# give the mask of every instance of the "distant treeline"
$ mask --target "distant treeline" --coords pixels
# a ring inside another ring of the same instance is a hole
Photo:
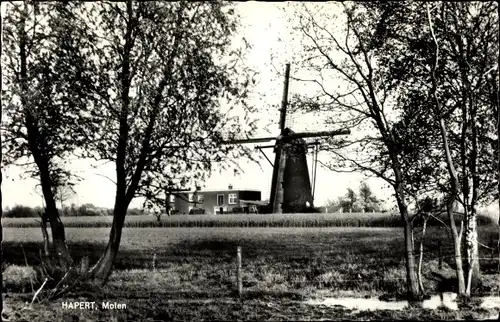
[[[65,206],[61,209],[59,209],[61,216],[66,217],[73,217],[96,216],[113,216],[113,210],[108,208],[97,207],[92,204],[85,204],[78,206],[73,204],[70,206]],[[32,207],[20,205],[16,205],[15,207],[9,208],[4,209],[2,217],[9,218],[24,218],[39,217],[39,214],[43,213],[44,208],[40,207]],[[142,215],[146,213],[141,210],[136,208],[129,208],[127,215]]]

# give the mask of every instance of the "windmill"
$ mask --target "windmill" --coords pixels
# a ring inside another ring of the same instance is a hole
[[[237,144],[260,143],[275,141],[275,145],[257,146],[256,149],[273,148],[275,153],[275,160],[273,164],[266,158],[270,162],[273,167],[273,171],[269,203],[269,209],[274,213],[294,213],[306,211],[307,207],[313,207],[313,192],[315,188],[311,189],[311,183],[307,163],[307,146],[305,138],[329,137],[350,134],[350,129],[343,129],[332,131],[308,132],[296,133],[290,129],[285,127],[285,123],[288,101],[288,90],[290,70],[290,63],[286,65],[282,104],[281,103],[279,126],[280,133],[278,137],[249,138],[247,139],[226,141],[225,144]],[[315,180],[317,157],[317,146],[315,152],[315,164],[313,167],[313,179]]]

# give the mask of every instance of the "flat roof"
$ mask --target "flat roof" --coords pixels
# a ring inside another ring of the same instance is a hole
[[[261,190],[251,189],[245,189],[237,188],[239,189],[232,188],[234,189],[229,189],[225,188],[227,189],[210,189],[200,190],[194,191],[196,190],[188,191],[181,191],[177,193],[185,193],[204,192],[219,192],[240,191],[248,191],[257,192],[261,192]],[[173,193],[175,193],[174,191]]]

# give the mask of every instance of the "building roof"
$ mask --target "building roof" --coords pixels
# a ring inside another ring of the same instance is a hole
[[[257,205],[264,206],[268,205],[268,202],[264,201],[256,200],[246,200],[240,199],[240,202],[243,203],[254,205]]]
[[[191,193],[198,192],[196,193],[213,192],[221,192],[240,191],[248,191],[257,192],[261,192],[261,190],[251,189],[238,189],[232,188],[234,189],[229,189],[225,188],[227,189],[208,189],[200,190],[194,191],[196,190],[187,191],[183,191],[179,193]]]

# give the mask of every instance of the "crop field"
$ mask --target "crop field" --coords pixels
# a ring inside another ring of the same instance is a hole
[[[150,227],[281,227],[399,227],[403,224],[398,213],[376,213],[313,213],[291,214],[236,214],[214,215],[184,215],[162,216],[159,223],[154,215],[146,215],[126,216],[125,227],[137,228]],[[112,216],[88,216],[86,217],[61,217],[65,227],[110,227],[112,222]],[[3,227],[18,227],[22,228],[39,227],[39,218],[4,218]],[[478,225],[488,225],[494,223],[494,218],[486,215],[478,215]],[[439,221],[430,219],[428,225],[441,225]],[[447,221],[443,216],[442,220]]]
[[[321,228],[227,228],[125,228],[115,271],[101,292],[88,295],[91,299],[114,301],[127,304],[127,311],[83,312],[76,318],[106,321],[112,316],[120,320],[253,320],[294,320],[391,318],[444,319],[464,318],[463,312],[412,310],[401,312],[350,312],[337,308],[312,307],[302,304],[303,299],[321,295],[346,296],[398,296],[405,292],[405,278],[403,254],[403,236],[400,228],[329,227]],[[39,264],[38,253],[42,236],[39,228],[4,228],[4,259],[15,267]],[[442,247],[444,267],[451,271],[452,259],[451,246],[443,230],[430,227],[425,243],[425,263],[423,271],[428,292],[451,290],[453,286],[432,278],[432,272],[437,269],[438,243]],[[109,232],[109,228],[67,228],[68,245],[76,261],[87,255],[94,264],[105,246]],[[481,248],[481,264],[485,282],[476,293],[499,295],[500,281],[496,269],[498,262],[487,249]],[[46,304],[35,304],[30,312],[44,312],[48,321],[75,319],[69,312],[59,310],[61,302]],[[242,247],[243,287],[244,301],[235,299],[235,258],[237,245]],[[480,227],[480,241],[486,244],[498,234],[496,226]],[[13,292],[30,292],[31,286],[25,280],[25,285],[13,282],[5,286]],[[469,316],[479,318],[491,313],[481,309],[468,312]],[[22,305],[13,299],[11,306]]]
[[[385,213],[316,213],[314,214],[308,213],[302,214],[236,214],[214,215],[182,215],[162,216],[159,223],[154,215],[126,216],[125,227],[245,227],[296,227],[361,226],[390,226],[398,225],[399,217]],[[112,216],[90,216],[88,217],[62,217],[62,220],[66,227],[110,227],[112,222]],[[39,218],[7,218],[3,220],[5,227],[39,227]]]

